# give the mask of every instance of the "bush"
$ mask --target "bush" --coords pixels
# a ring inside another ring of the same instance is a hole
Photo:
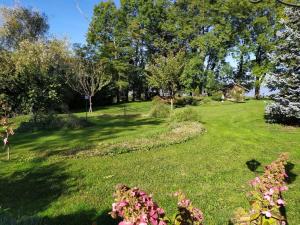
[[[193,106],[198,105],[198,104],[202,99],[199,97],[186,96],[184,97],[180,97],[176,98],[174,103],[176,106],[180,106],[193,105]]]
[[[178,202],[177,206],[178,211],[171,219],[165,216],[165,211],[156,204],[153,200],[151,196],[147,194],[143,191],[138,188],[130,188],[124,185],[118,185],[114,195],[115,199],[115,203],[112,204],[112,212],[110,213],[113,218],[120,218],[124,221],[120,221],[119,225],[168,225],[166,224],[175,225],[202,225],[203,219],[203,214],[198,208],[194,208],[190,200],[186,198],[184,194],[180,192],[176,193],[175,196],[178,196]]]
[[[152,103],[151,109],[149,114],[151,117],[160,118],[168,118],[170,115],[170,106],[164,100],[157,96],[153,98]]]
[[[48,130],[65,128],[74,129],[82,128],[87,126],[90,125],[89,122],[82,118],[79,118],[72,114],[68,114],[63,116],[59,116],[58,114],[52,113],[47,114],[41,113],[33,115],[27,122],[22,122],[17,130],[20,132],[31,130],[31,131],[38,130],[42,130],[46,129]]]
[[[216,91],[218,92],[213,92],[211,98],[212,100],[217,101],[222,101],[223,99],[223,92],[221,91]]]
[[[232,222],[237,225],[248,224],[261,224],[278,225],[287,224],[285,216],[282,212],[285,203],[282,198],[282,192],[288,190],[285,181],[287,177],[285,167],[287,163],[287,154],[281,154],[279,158],[266,167],[263,175],[254,179],[250,183],[253,189],[249,194],[250,199],[249,200],[251,208],[248,212],[244,209],[240,208],[236,211]]]
[[[212,100],[210,97],[204,97],[202,101],[200,102],[203,104],[207,104],[213,101]]]
[[[175,111],[171,114],[170,119],[171,122],[177,122],[194,121],[198,122],[200,121],[200,117],[198,113],[194,108],[190,107],[185,107],[185,108],[173,110]]]

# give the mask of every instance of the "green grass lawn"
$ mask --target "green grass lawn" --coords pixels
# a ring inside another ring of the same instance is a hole
[[[34,216],[47,219],[47,225],[87,225],[95,221],[99,224],[116,224],[107,214],[113,201],[112,193],[116,184],[122,183],[132,186],[137,186],[154,195],[154,199],[170,214],[176,210],[176,200],[172,194],[178,190],[184,191],[197,207],[201,208],[205,216],[205,225],[227,225],[234,210],[238,207],[248,207],[246,195],[249,180],[256,176],[248,169],[246,162],[253,159],[265,165],[277,158],[280,152],[288,152],[291,164],[289,190],[284,196],[287,203],[287,214],[290,225],[300,225],[300,178],[296,175],[300,175],[300,128],[280,126],[265,123],[263,117],[265,101],[249,101],[243,104],[225,103],[214,102],[194,107],[199,113],[207,132],[187,142],[147,151],[140,151],[110,156],[73,158],[47,158],[43,152],[61,152],[71,149],[101,142],[114,142],[152,136],[151,135],[165,131],[167,120],[149,118],[145,114],[149,111],[150,103],[132,103],[126,104],[126,117],[122,116],[124,112],[124,105],[113,106],[97,109],[89,119],[92,125],[84,129],[43,131],[23,133],[18,133],[10,140],[13,144],[11,162],[5,161],[5,154],[2,150],[0,157],[0,206],[14,217],[26,216]],[[258,168],[258,173],[264,170],[262,166]],[[84,112],[75,115],[85,117]]]

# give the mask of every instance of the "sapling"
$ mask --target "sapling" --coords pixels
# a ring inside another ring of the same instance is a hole
[[[3,137],[4,150],[6,147],[7,151],[7,160],[10,160],[10,149],[9,140],[9,136],[14,135],[14,132],[10,125],[9,121],[8,123],[8,119],[7,117],[3,117],[0,122],[2,127],[1,137]]]

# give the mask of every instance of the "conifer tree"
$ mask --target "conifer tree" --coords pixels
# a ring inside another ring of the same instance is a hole
[[[270,104],[266,107],[266,117],[268,121],[289,124],[300,124],[300,19],[300,9],[292,8],[286,8],[286,19],[281,19],[284,26],[283,30],[276,33],[280,41],[276,49],[271,56],[271,60],[274,64],[275,68],[274,72],[269,77],[268,84],[271,89],[277,91],[273,98],[274,102]]]

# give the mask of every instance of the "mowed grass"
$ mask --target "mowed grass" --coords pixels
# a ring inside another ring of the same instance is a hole
[[[152,194],[159,205],[165,209],[170,214],[176,211],[176,200],[172,195],[178,190],[184,191],[193,202],[195,206],[201,208],[205,216],[205,225],[227,225],[234,210],[238,207],[248,207],[246,193],[249,189],[248,181],[264,170],[261,165],[255,173],[249,170],[246,163],[253,159],[265,165],[277,158],[280,152],[289,152],[290,174],[289,191],[284,194],[289,224],[294,225],[300,224],[300,158],[300,128],[269,124],[265,123],[263,117],[265,101],[249,101],[242,104],[213,102],[195,107],[201,117],[207,132],[187,142],[147,151],[140,151],[111,156],[74,158],[64,158],[53,160],[43,157],[42,151],[60,151],[92,143],[125,140],[148,136],[165,130],[167,121],[149,118],[144,115],[149,111],[150,103],[132,103],[126,104],[127,116],[123,116],[123,106],[115,106],[98,109],[90,119],[93,125],[84,129],[74,130],[41,131],[32,133],[17,134],[10,140],[13,144],[11,162],[5,162],[5,153],[1,152],[0,171],[0,205],[15,217],[32,215],[47,220],[47,224],[64,225],[62,224],[79,225],[91,224],[94,220],[99,224],[118,224],[108,216],[113,200],[112,194],[117,183],[122,183],[132,186],[137,186]],[[107,113],[111,116],[102,116]],[[137,116],[133,114],[144,114]],[[79,113],[78,116],[85,116]]]

